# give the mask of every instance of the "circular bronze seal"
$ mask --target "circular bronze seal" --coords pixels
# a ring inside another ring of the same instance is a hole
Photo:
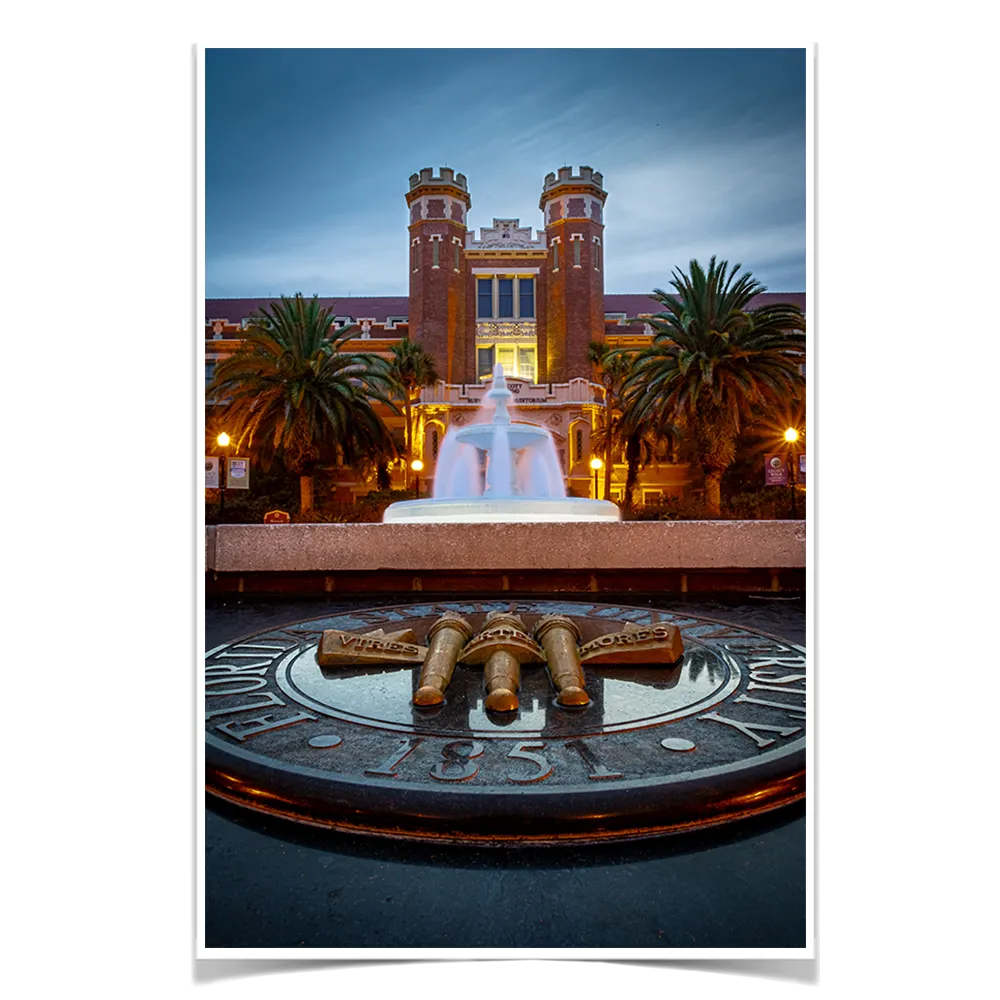
[[[484,844],[538,844],[636,838],[708,826],[779,808],[805,795],[806,657],[803,647],[748,627],[674,611],[592,603],[524,600],[425,602],[344,612],[272,629],[214,648],[206,656],[205,696],[206,779],[209,793],[258,811],[317,826],[389,836]]]

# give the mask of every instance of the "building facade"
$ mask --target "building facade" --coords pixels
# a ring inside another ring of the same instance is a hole
[[[447,168],[412,173],[406,193],[409,287],[407,296],[320,299],[335,312],[338,328],[356,325],[358,332],[350,347],[387,355],[397,340],[409,337],[433,356],[441,381],[425,389],[415,409],[414,456],[423,459],[422,483],[432,488],[439,448],[448,429],[475,419],[496,362],[502,365],[514,398],[513,418],[544,424],[552,433],[570,492],[604,499],[603,473],[595,480],[589,461],[597,455],[592,438],[602,419],[605,389],[597,381],[588,354],[591,343],[607,343],[609,347],[640,347],[651,340],[652,329],[642,319],[661,310],[658,302],[648,296],[604,294],[604,206],[608,196],[600,173],[582,165],[577,173],[567,166],[545,176],[538,201],[544,228],[534,231],[516,218],[494,218],[491,226],[469,231],[466,223],[472,201],[466,176]],[[216,361],[236,349],[253,313],[271,299],[207,299],[206,304],[206,381],[210,379]],[[646,504],[682,494],[694,484],[690,467],[665,447],[663,453],[641,473],[635,501]],[[332,499],[342,503],[366,494],[373,486],[345,472],[331,483]],[[610,499],[621,501],[626,466],[615,463]],[[805,307],[804,294],[763,294],[754,305],[780,300]],[[387,424],[402,441],[402,419],[387,414]],[[402,486],[402,469],[395,476]]]

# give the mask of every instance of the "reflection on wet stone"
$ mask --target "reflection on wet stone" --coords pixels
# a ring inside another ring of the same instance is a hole
[[[713,648],[691,642],[680,664],[672,667],[608,666],[593,671],[586,681],[591,703],[584,712],[559,711],[554,690],[544,663],[525,663],[520,670],[519,712],[510,713],[487,712],[483,673],[468,666],[456,668],[441,704],[430,709],[413,706],[412,699],[421,685],[419,665],[318,668],[308,647],[291,662],[287,678],[308,706],[333,715],[422,731],[433,722],[433,732],[475,732],[542,733],[555,737],[626,727],[633,722],[692,711],[719,696],[734,679],[729,666]]]

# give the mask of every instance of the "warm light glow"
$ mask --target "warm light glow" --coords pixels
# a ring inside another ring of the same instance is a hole
[[[590,460],[590,468],[596,471],[603,467],[603,461],[599,457],[595,457]]]
[[[419,472],[424,468],[424,463],[419,459],[415,459],[411,464],[412,471]]]
[[[784,433],[784,438],[787,442],[792,443],[796,442],[799,436],[798,431],[794,428],[787,428]]]
[[[231,440],[229,436],[226,432],[223,432],[218,435],[217,442],[220,447],[227,447],[230,443]]]

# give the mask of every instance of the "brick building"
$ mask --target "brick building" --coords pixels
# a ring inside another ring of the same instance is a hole
[[[539,203],[545,229],[533,231],[518,219],[496,218],[477,234],[466,225],[472,203],[466,176],[443,167],[436,176],[429,167],[411,175],[407,192],[409,296],[320,299],[335,312],[339,328],[355,324],[360,328],[352,347],[387,355],[393,343],[406,336],[423,346],[434,358],[441,381],[425,389],[415,412],[415,450],[424,462],[423,483],[432,484],[439,447],[448,428],[474,419],[495,363],[502,363],[515,399],[514,418],[544,424],[553,434],[569,487],[578,495],[594,495],[591,434],[598,425],[605,398],[587,355],[591,341],[607,342],[610,347],[639,347],[651,340],[651,329],[641,319],[660,310],[659,302],[644,295],[604,294],[604,206],[607,196],[601,174],[584,165],[576,175],[568,166],[544,177]],[[216,361],[236,348],[253,312],[271,299],[207,299],[206,304],[206,379],[210,379]],[[692,483],[693,469],[664,453],[640,474],[637,502],[654,502],[664,495],[680,496]],[[329,486],[334,498],[342,503],[367,492],[372,484],[359,482],[347,471]],[[779,300],[805,307],[804,293],[761,295],[754,305]],[[615,465],[611,499],[620,501],[625,477],[625,464]],[[402,440],[402,419],[389,416],[387,422]],[[597,494],[603,498],[603,474]]]

